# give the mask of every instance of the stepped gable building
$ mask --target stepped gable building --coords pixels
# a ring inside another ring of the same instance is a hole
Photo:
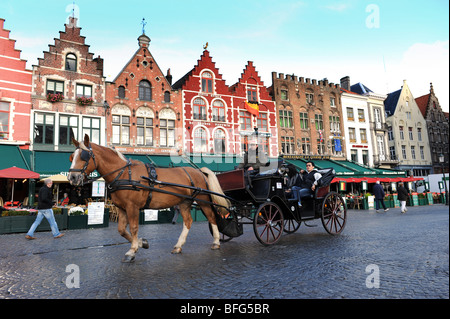
[[[10,32],[9,30],[4,29],[4,19],[0,19],[0,144],[6,144],[19,146],[23,149],[28,149],[30,140],[30,120],[31,98],[32,71],[26,69],[26,60],[21,59],[21,51],[15,48],[15,40],[9,38]],[[5,155],[4,149],[1,154]],[[0,167],[1,169],[7,167]]]
[[[277,116],[275,103],[257,72],[252,61],[248,61],[248,63],[243,71],[240,78],[237,83],[230,87],[231,92],[233,96],[233,119],[239,119],[239,129],[235,131],[234,140],[241,141],[240,148],[237,153],[248,150],[249,136],[253,136],[257,127],[259,148],[263,150],[268,156],[273,157],[278,156]]]
[[[419,176],[426,176],[430,174],[432,170],[432,162],[430,152],[430,145],[427,132],[427,124],[405,80],[404,79],[402,88],[389,94],[384,102],[386,115],[386,121],[388,128],[388,141],[391,158],[398,158],[399,163],[396,169],[403,170],[410,176],[418,177]]]
[[[103,59],[89,52],[89,46],[85,42],[85,37],[80,34],[81,28],[77,26],[77,18],[69,17],[69,23],[65,25],[65,31],[60,31],[60,37],[54,39],[54,44],[49,45],[49,50],[44,52],[44,57],[38,59],[38,65],[33,66],[32,108],[31,115],[31,124],[32,130],[31,134],[32,146],[33,150],[60,151],[73,151],[71,140],[72,136],[79,140],[83,138],[84,134],[88,134],[92,142],[104,145],[106,140],[105,132],[106,128],[104,115],[105,87],[105,79],[103,75]]]
[[[182,90],[183,94],[183,118],[184,122],[183,149],[183,153],[188,154],[199,153],[214,154],[235,153],[239,151],[238,142],[234,137],[235,131],[239,122],[235,123],[235,117],[233,110],[232,97],[229,89],[212,59],[208,50],[205,49],[202,54],[195,67],[173,85],[173,88]]]
[[[139,48],[112,82],[106,82],[107,100],[109,108],[107,115],[107,146],[113,146],[120,151],[127,154],[163,154],[178,153],[182,148],[182,136],[183,128],[181,119],[182,115],[181,102],[181,92],[172,90],[172,79],[169,68],[166,77],[162,72],[155,59],[149,49],[150,39],[144,32],[138,39]]]
[[[281,73],[272,72],[272,81],[271,94],[274,98],[278,112],[278,118],[279,150],[282,155],[293,155],[298,157],[322,159],[322,158],[345,159],[346,149],[343,142],[344,134],[340,85],[331,83],[326,79],[319,81],[292,75],[285,75]]]
[[[438,99],[435,94],[432,83],[430,83],[430,93],[417,98],[415,100],[426,122],[426,124],[430,146],[432,165],[434,173],[442,173],[442,167],[439,161],[439,156],[440,154],[444,155],[444,169],[446,173],[448,173],[449,153],[449,123],[448,118],[442,110]]]

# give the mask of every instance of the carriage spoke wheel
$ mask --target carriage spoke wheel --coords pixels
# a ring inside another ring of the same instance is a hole
[[[299,222],[294,219],[285,219],[284,224],[284,232],[285,232],[289,234],[296,232],[299,228],[301,224],[301,221]]]
[[[347,211],[346,206],[342,198],[338,193],[334,192],[329,192],[326,196],[323,202],[322,207],[322,212],[321,217],[322,223],[325,229],[329,234],[334,235],[340,234],[344,228],[346,223],[346,219]]]
[[[265,245],[271,245],[276,243],[280,239],[283,232],[284,226],[284,220],[282,212],[279,206],[274,203],[270,202],[266,202],[259,207],[255,215],[253,222],[253,226],[255,235],[259,242]]]

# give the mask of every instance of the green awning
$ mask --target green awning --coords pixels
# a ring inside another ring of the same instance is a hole
[[[4,169],[15,166],[23,169],[32,170],[27,163],[23,154],[19,147],[16,145],[0,145],[0,169]]]
[[[50,176],[58,174],[66,175],[67,177],[71,163],[69,159],[72,152],[55,152],[35,151],[34,158],[34,171],[40,174],[41,178]]]

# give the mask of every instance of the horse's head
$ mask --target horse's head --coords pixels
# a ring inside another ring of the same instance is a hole
[[[89,140],[89,136],[86,134],[83,142],[79,142],[72,138],[72,142],[77,149],[71,154],[70,159],[72,163],[69,172],[68,179],[70,184],[74,186],[78,186],[82,185],[85,177],[87,178],[91,172],[95,170],[97,167],[94,154]]]

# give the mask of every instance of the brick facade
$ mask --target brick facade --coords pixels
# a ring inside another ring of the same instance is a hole
[[[161,154],[178,153],[182,146],[181,92],[173,90],[171,86],[170,68],[166,77],[162,72],[149,50],[150,38],[143,34],[138,38],[139,48],[113,81],[106,84],[106,99],[110,108],[107,113],[107,146],[113,146],[120,151],[127,154]]]
[[[271,93],[275,100],[279,118],[278,124],[279,144],[280,153],[284,155],[293,155],[306,157],[345,159],[346,150],[344,140],[344,123],[342,113],[341,93],[339,84],[328,83],[326,79],[320,81],[294,76],[273,72]],[[340,140],[342,151],[335,151],[335,140]]]
[[[74,150],[69,139],[73,135],[77,139],[82,139],[84,134],[88,134],[93,142],[105,145],[105,125],[103,104],[105,100],[105,79],[103,75],[103,59],[99,56],[94,59],[94,54],[89,52],[89,46],[85,42],[85,37],[80,34],[81,28],[77,26],[77,18],[70,18],[70,23],[65,25],[65,31],[60,31],[60,37],[55,39],[55,43],[49,46],[49,50],[44,52],[44,57],[38,59],[38,65],[33,66],[32,110],[30,121],[34,130],[31,135],[34,150],[53,150],[57,151]]]
[[[15,40],[9,38],[10,31],[3,28],[5,19],[0,19],[0,144],[8,144],[19,145],[26,150],[29,146],[31,95],[32,71],[26,69],[26,60],[20,59],[21,51],[15,48]]]

